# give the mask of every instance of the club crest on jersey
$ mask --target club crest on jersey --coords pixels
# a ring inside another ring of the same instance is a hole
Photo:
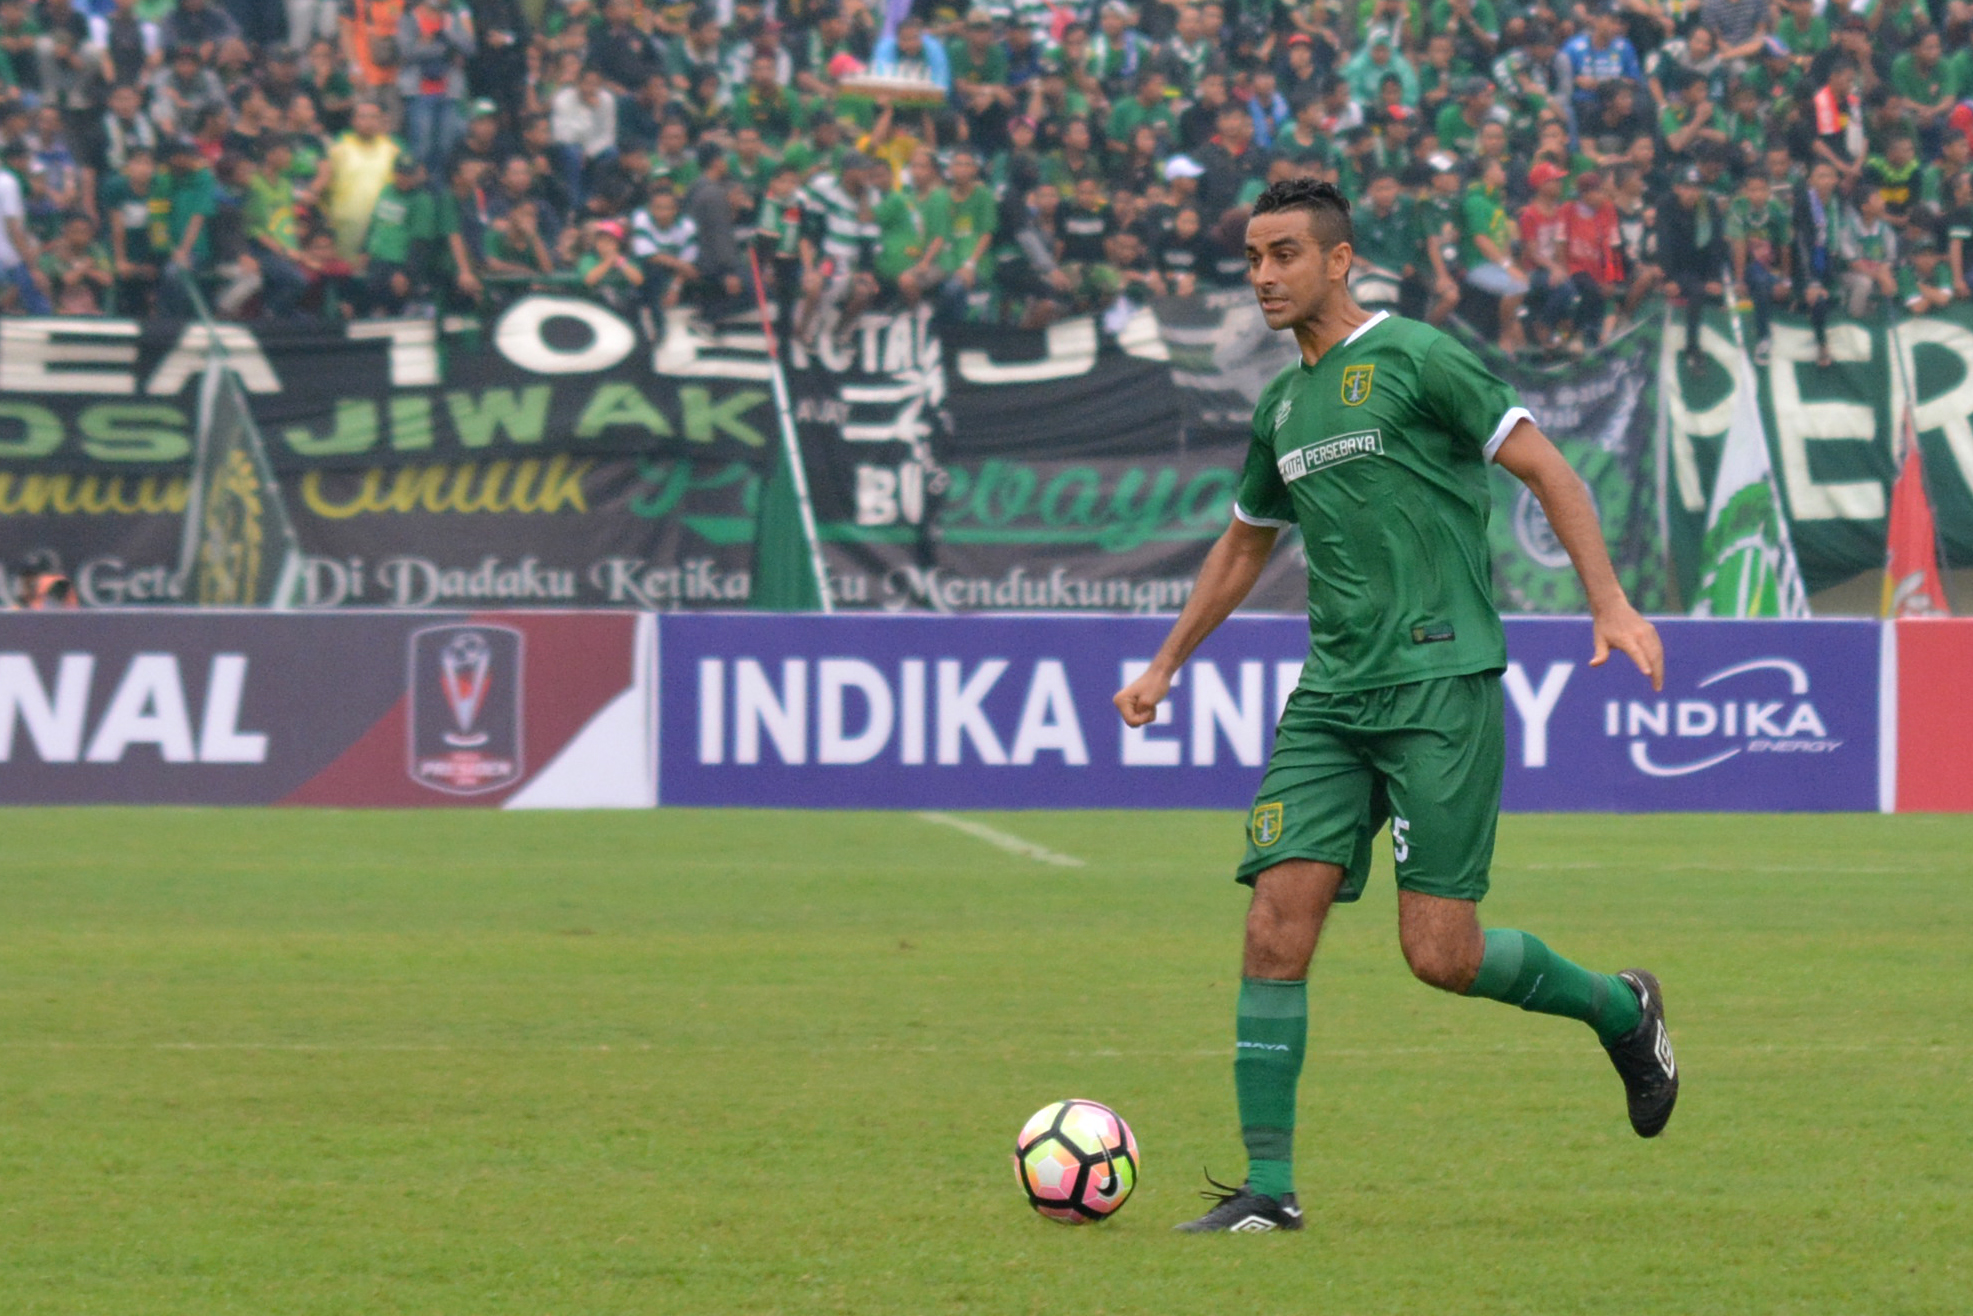
[[[1348,366],[1343,372],[1341,380],[1341,399],[1347,406],[1361,406],[1371,395],[1375,365],[1371,363]]]
[[[1282,835],[1283,825],[1284,803],[1278,801],[1256,806],[1253,811],[1251,827],[1253,843],[1258,848],[1266,848],[1276,843]]]

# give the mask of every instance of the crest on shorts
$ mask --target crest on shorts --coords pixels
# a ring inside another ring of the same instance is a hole
[[[1346,405],[1355,406],[1363,404],[1371,394],[1375,364],[1350,365],[1344,369],[1341,380],[1341,398]]]
[[[1266,848],[1277,842],[1282,836],[1284,805],[1278,801],[1255,806],[1253,812],[1251,826],[1253,844],[1258,848]]]

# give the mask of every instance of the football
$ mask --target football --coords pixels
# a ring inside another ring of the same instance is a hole
[[[1121,1208],[1135,1187],[1139,1160],[1137,1143],[1131,1129],[1115,1111],[1095,1101],[1072,1099],[1052,1103],[1035,1113],[1021,1129],[1016,1142],[1015,1161],[1019,1181],[1030,1205],[1042,1216],[1070,1225],[1105,1220]]]

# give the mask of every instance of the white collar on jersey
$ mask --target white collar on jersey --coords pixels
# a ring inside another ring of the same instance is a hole
[[[1374,314],[1347,337],[1339,346],[1348,346],[1362,337],[1372,328],[1390,316],[1390,312],[1386,310],[1380,310]]]

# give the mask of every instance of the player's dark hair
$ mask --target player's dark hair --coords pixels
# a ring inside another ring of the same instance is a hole
[[[1254,201],[1252,213],[1256,216],[1293,210],[1307,211],[1319,245],[1326,249],[1341,243],[1354,243],[1353,225],[1350,216],[1350,203],[1333,184],[1303,176],[1285,179],[1272,184]]]

